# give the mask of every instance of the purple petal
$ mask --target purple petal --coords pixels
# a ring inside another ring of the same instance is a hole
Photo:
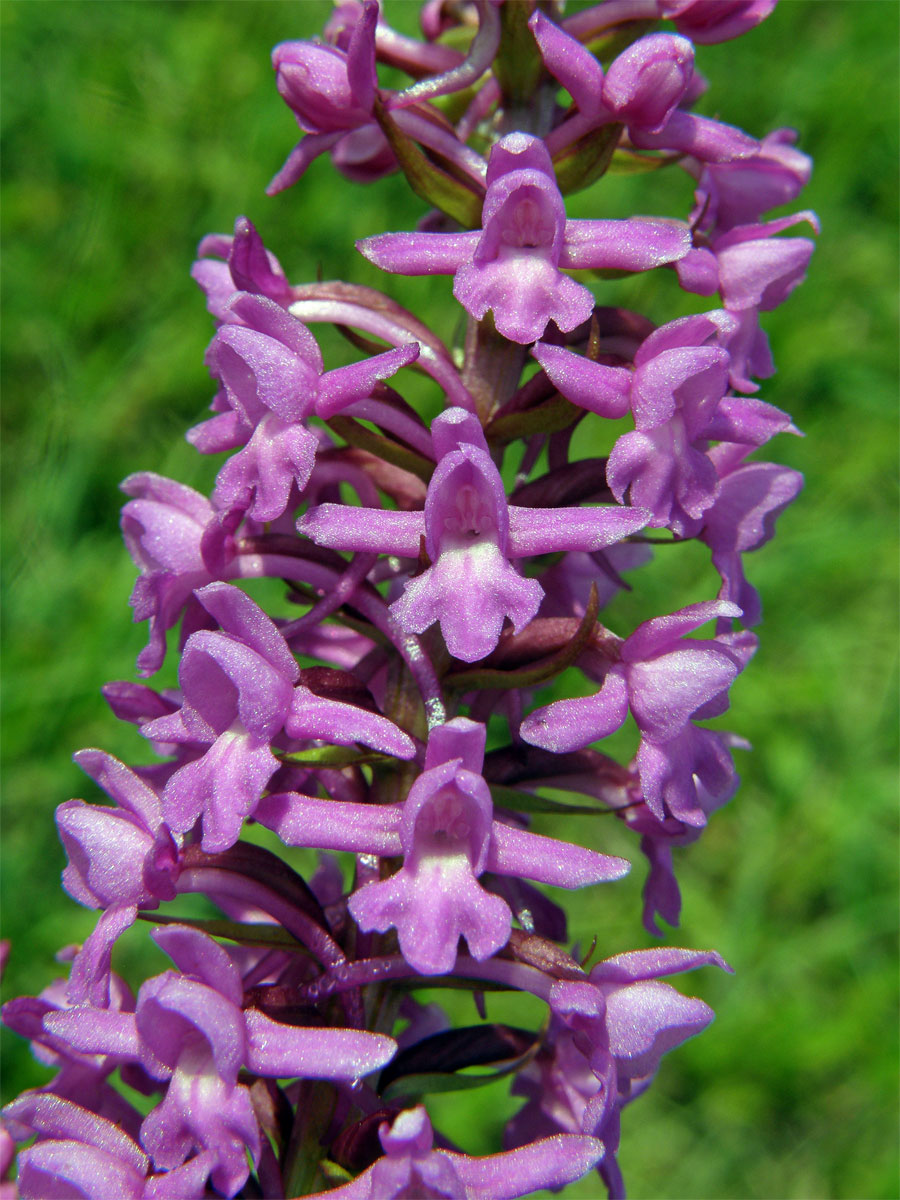
[[[341,129],[333,132],[317,134],[307,134],[293,149],[283,165],[273,178],[266,188],[266,195],[273,196],[291,186],[299,180],[313,161],[320,155],[335,146],[345,134]]]
[[[531,348],[533,354],[554,386],[572,403],[607,418],[614,419],[624,416],[629,408],[632,374],[629,370],[596,363],[563,347],[540,343]]]
[[[619,879],[628,873],[631,865],[628,861],[579,847],[555,838],[546,837],[494,821],[487,869],[501,874],[519,876],[560,887],[573,888]]]
[[[642,893],[643,901],[642,919],[645,929],[653,936],[662,936],[655,918],[657,914],[671,926],[676,927],[679,923],[681,908],[681,893],[674,873],[671,847],[658,838],[644,836],[641,840],[641,850],[648,859],[649,871]]]
[[[565,228],[565,245],[559,266],[570,268],[596,268],[642,271],[682,259],[691,250],[691,235],[687,225],[673,220],[642,218],[634,218],[626,220],[567,220]]]
[[[470,314],[480,320],[489,310],[493,311],[496,328],[506,338],[527,345],[541,337],[551,319],[563,331],[572,330],[589,318],[594,306],[593,296],[587,288],[561,273],[542,248],[508,248],[500,257],[483,262],[463,263],[457,272],[453,288],[454,296]]]
[[[82,1142],[81,1148],[92,1147],[105,1153],[121,1164],[139,1173],[142,1180],[147,1171],[148,1161],[146,1156],[130,1137],[113,1122],[57,1095],[44,1092],[27,1092],[3,1109],[4,1119],[22,1123],[44,1138],[65,1139],[70,1146]]]
[[[170,972],[146,981],[139,992],[136,1016],[137,1027],[144,1047],[160,1063],[175,1071],[181,1070],[180,1061],[185,1051],[197,1071],[216,1075],[230,1086],[235,1086],[238,1072],[245,1060],[244,1020],[241,1008],[215,988]],[[202,1034],[202,1043],[196,1034]]]
[[[188,926],[169,925],[155,928],[151,931],[151,937],[182,973],[196,979],[222,994],[240,1009],[243,1001],[243,989],[240,973],[226,949],[201,932]]]
[[[603,1158],[604,1144],[596,1138],[579,1135],[559,1134],[504,1153],[478,1158],[447,1152],[446,1156],[452,1161],[472,1200],[514,1200],[545,1188],[555,1191],[583,1176]]]
[[[684,97],[693,77],[694,63],[693,47],[687,39],[662,32],[640,38],[619,54],[609,67],[602,85],[602,102],[618,120],[636,129],[654,131],[664,126]]]
[[[713,1010],[701,1000],[684,996],[668,985],[657,981],[646,981],[617,989],[608,994],[606,1005],[606,1021],[609,1034],[609,1049],[616,1059],[617,1071],[626,1078],[641,1078],[655,1073],[663,1054],[700,1032],[714,1019]]]
[[[157,794],[149,787],[129,768],[113,756],[99,749],[84,749],[73,756],[75,762],[118,804],[136,817],[148,830],[155,831],[162,821],[161,803]],[[162,704],[162,698],[156,697]]]
[[[351,95],[362,110],[370,112],[373,106],[377,84],[376,66],[375,31],[379,16],[379,6],[371,1],[362,5],[362,12],[355,24],[347,51],[346,73]]]
[[[448,234],[436,233],[388,233],[357,241],[357,249],[370,261],[383,270],[393,273],[411,275],[452,274],[473,255],[481,235],[477,231]]]
[[[580,749],[611,734],[624,723],[628,710],[628,694],[624,678],[618,670],[613,670],[607,676],[601,689],[594,696],[558,701],[534,711],[521,723],[520,736],[527,742],[558,754]]]
[[[125,1061],[136,1061],[140,1055],[140,1042],[134,1013],[127,1013],[81,1005],[70,1009],[48,1013],[43,1020],[44,1028],[55,1037],[61,1038],[73,1049],[92,1054],[108,1054]]]
[[[662,0],[660,6],[664,15],[673,20],[678,30],[699,44],[712,44],[737,37],[754,27],[771,14],[778,0],[699,0]]]
[[[708,456],[689,444],[685,445],[686,432],[681,414],[677,412],[668,423],[646,432],[636,430],[619,437],[607,462],[607,482],[614,496],[622,501],[627,493],[629,501],[651,514],[649,522],[652,526],[668,526],[682,535],[688,518],[698,519],[714,503],[718,486],[718,476]]]
[[[544,142],[539,138],[527,133],[517,131],[506,135],[491,147],[486,180],[488,187],[492,187],[505,176],[515,171],[526,171],[539,172],[547,177],[548,182],[556,191],[555,176],[550,155]]]
[[[359,362],[327,372],[320,377],[316,414],[326,420],[350,404],[370,396],[377,382],[393,376],[399,369],[415,360],[419,354],[419,343],[412,342],[405,346],[390,350]]]
[[[298,1077],[313,1079],[355,1080],[385,1065],[396,1054],[397,1046],[393,1039],[376,1033],[346,1029],[313,1027],[305,1028],[281,1024],[250,1007],[245,1014],[247,1037],[246,1063],[249,1069],[260,1074],[285,1078]]]
[[[643,794],[648,807],[660,822],[671,816],[696,830],[705,826],[709,814],[729,800],[738,787],[739,778],[724,738],[714,731],[691,725],[680,734],[661,745],[642,739],[636,759]]]
[[[210,516],[209,504],[205,497],[190,487],[151,472],[138,472],[130,475],[120,484],[120,490],[132,497],[157,503],[189,518],[201,526],[205,525]]]
[[[509,506],[510,532],[509,553],[511,557],[522,557],[560,551],[596,551],[620,541],[647,525],[653,515],[646,509],[622,506],[542,509],[533,509]]]
[[[124,540],[135,563],[143,570],[159,570],[182,574],[188,572],[202,572],[204,568],[200,547],[204,530],[214,516],[213,508],[204,498],[204,507],[200,514],[186,513],[170,504],[148,498],[137,498],[126,503],[122,508],[121,523]]]
[[[245,511],[251,519],[261,522],[274,521],[284,513],[290,501],[293,487],[303,491],[313,470],[318,439],[300,423],[287,424],[273,414],[260,419],[247,445],[224,463],[217,477],[213,497],[216,508],[223,512]]]
[[[751,157],[760,151],[760,143],[736,127],[677,109],[660,131],[652,132],[630,127],[629,132],[634,145],[643,149],[673,150],[711,163],[726,163]]]
[[[537,42],[542,58],[547,69],[572,96],[581,113],[590,117],[602,112],[601,90],[604,78],[603,70],[598,62],[588,50],[540,12],[536,10],[529,19],[529,25]]]
[[[226,411],[219,414],[189,429],[186,434],[186,440],[202,454],[212,454],[235,449],[245,444],[251,435],[253,426],[242,414],[236,411]]]
[[[228,303],[237,289],[227,263],[206,258],[202,258],[192,265],[190,274],[206,296],[208,311],[218,320],[224,320]],[[227,247],[222,253],[222,257],[227,257]]]
[[[508,514],[505,488],[499,472],[487,451],[472,443],[462,443],[457,450],[443,456],[438,464],[428,488],[424,509],[426,533],[426,549],[432,561],[438,560],[445,550],[471,549],[488,540],[505,555],[508,538]],[[438,439],[442,441],[448,431],[440,430]]]
[[[299,676],[299,669],[284,640],[274,623],[254,601],[239,588],[223,583],[213,583],[194,592],[205,608],[219,623],[226,632],[237,636],[250,647],[286,679],[294,682]]]
[[[215,1164],[215,1156],[208,1151],[203,1151],[181,1166],[150,1178],[146,1182],[142,1200],[204,1200],[207,1194],[206,1181]]]
[[[442,764],[458,760],[461,767],[470,772],[481,775],[486,742],[486,728],[483,724],[464,717],[457,717],[444,724],[436,726],[429,733],[424,766],[426,772]]]
[[[330,850],[347,850],[356,853],[397,856],[402,850],[399,834],[400,811],[394,806],[358,804],[313,798],[296,793],[280,793],[267,796],[260,801],[254,816],[258,822],[273,830],[288,845],[297,845]]]
[[[780,432],[798,433],[787,413],[755,397],[743,396],[725,396],[704,428],[702,437],[750,446],[761,446]],[[722,450],[711,455],[716,462]]]
[[[761,238],[754,241],[741,242],[717,251],[721,293],[727,308],[739,310],[757,308],[766,311],[776,308],[803,281],[815,244],[806,238]]]
[[[280,765],[267,744],[256,744],[247,734],[223,733],[203,757],[180,768],[169,780],[163,796],[163,807],[169,827],[180,832],[188,832],[201,814],[203,819],[202,847],[209,853],[227,849],[238,840],[245,817],[251,815],[268,781]]]
[[[212,1185],[223,1195],[232,1196],[242,1187],[249,1173],[248,1152],[254,1163],[260,1158],[260,1132],[247,1087],[231,1086],[214,1074],[195,1075],[178,1071],[170,1083],[165,1098],[145,1119],[141,1127],[141,1141],[150,1154],[156,1168],[168,1171],[178,1168],[195,1148],[209,1151],[214,1164],[211,1170]]]
[[[362,930],[383,932],[392,927],[397,928],[401,954],[414,969],[424,974],[443,974],[452,970],[456,960],[459,937],[465,937],[471,955],[481,962],[505,945],[511,928],[511,912],[504,900],[484,890],[473,874],[471,864],[465,854],[428,856],[422,860],[414,872],[405,867],[389,879],[367,885],[350,897],[348,908]]]
[[[670,419],[677,407],[684,412],[689,437],[696,438],[728,388],[729,354],[722,348],[711,346],[667,348],[642,365],[636,370],[632,392],[632,408],[637,430],[648,431]]]
[[[388,510],[355,508],[340,504],[326,503],[311,508],[297,523],[298,530],[317,544],[340,550],[359,550],[413,557],[418,555],[420,540],[425,533],[425,521],[423,512],[404,512]]]
[[[795,498],[803,486],[803,476],[798,472],[774,463],[752,462],[722,478],[716,503],[705,513],[703,539],[716,553],[731,551],[745,552],[757,549],[774,537],[776,519]]]
[[[212,742],[218,734],[233,731],[238,722],[245,731],[267,740],[279,732],[290,705],[292,694],[291,679],[274,668],[267,660],[243,643],[228,635],[201,630],[191,636],[183,653],[178,677],[186,700],[181,712],[186,729],[199,741]],[[162,730],[162,740],[177,740],[171,718],[163,718],[146,727],[150,735],[158,738]],[[294,676],[300,670],[294,665]]]
[[[146,1169],[138,1171],[133,1165],[101,1149],[70,1141],[49,1140],[39,1142],[20,1154],[16,1195],[25,1200],[53,1200],[71,1197],[115,1197],[119,1200],[143,1200]]]
[[[624,661],[640,661],[665,652],[676,643],[676,639],[698,628],[710,620],[740,617],[740,612],[734,604],[718,601],[708,601],[692,605],[668,615],[652,619],[641,624],[623,644],[621,652]]]
[[[421,633],[438,620],[449,652],[465,662],[475,662],[487,656],[496,646],[505,618],[510,617],[516,633],[536,615],[544,592],[536,580],[521,577],[493,543],[481,542],[471,548],[445,551],[430,569],[407,583],[403,596],[391,605],[391,612],[403,631]]]
[[[706,296],[714,294],[719,289],[719,270],[716,255],[710,250],[702,247],[691,250],[675,264],[680,286],[687,291]]]
[[[104,1008],[110,1004],[111,961],[113,946],[123,932],[132,926],[137,918],[136,906],[120,904],[107,909],[100,917],[93,931],[86,940],[73,961],[68,983],[68,1000],[73,1005],[83,1005],[88,1004]]]
[[[311,738],[343,745],[360,742],[381,752],[409,760],[415,755],[415,742],[387,718],[346,703],[324,699],[316,696],[306,688],[297,687],[294,691],[290,712],[285,721],[285,730],[291,737],[301,739]]]
[[[154,836],[127,814],[73,800],[57,806],[56,815],[57,828],[69,861],[62,874],[63,886],[75,900],[91,908],[108,907],[116,904],[153,906],[157,898],[145,887],[144,862],[154,848]]]
[[[688,347],[716,346],[718,338],[734,331],[740,322],[737,317],[722,308],[702,314],[697,314],[677,319],[657,328],[642,342],[634,356],[635,366],[642,366],[666,351]]]
[[[435,456],[439,460],[460,449],[464,445],[471,445],[488,455],[488,447],[481,423],[475,414],[458,407],[451,407],[439,415],[432,423],[431,429]]]
[[[714,644],[687,641],[679,648],[650,661],[631,665],[628,671],[629,697],[631,710],[642,732],[653,741],[663,742],[676,735],[695,711],[730,686],[739,672],[739,667],[726,652]]]
[[[288,302],[291,294],[290,286],[278,261],[265,247],[261,237],[250,220],[245,217],[238,217],[235,222],[234,235],[226,255],[230,272],[237,290],[265,295],[281,304]]]
[[[657,979],[661,977],[696,969],[708,965],[716,965],[729,972],[733,971],[717,952],[664,947],[626,952],[598,963],[591,969],[590,978],[595,984],[608,984],[623,985],[627,983]]]

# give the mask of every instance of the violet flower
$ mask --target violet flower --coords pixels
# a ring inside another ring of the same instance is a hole
[[[560,981],[551,988],[550,1003],[553,1016],[544,1047],[533,1064],[522,1072],[513,1087],[514,1093],[525,1095],[529,1101],[507,1127],[506,1144],[516,1146],[555,1131],[588,1133],[603,1138],[607,1153],[598,1168],[608,1186],[611,1200],[625,1196],[615,1156],[618,1147],[621,1109],[640,1092],[658,1069],[662,1055],[704,1029],[715,1016],[706,1003],[682,995],[659,977],[708,965],[732,970],[717,953],[668,948],[620,954],[593,967],[586,982]]]
[[[178,674],[185,700],[179,712],[150,721],[141,731],[149,738],[208,747],[201,757],[180,767],[167,782],[161,803],[169,827],[185,833],[202,817],[204,850],[224,850],[237,840],[244,819],[251,815],[267,783],[279,765],[269,743],[282,730],[291,738],[329,737],[343,745],[360,740],[384,752],[411,758],[415,744],[388,720],[343,703],[313,697],[307,688],[295,687],[300,671],[277,627],[247,595],[228,584],[211,584],[195,593],[203,606],[221,624],[221,632],[199,631],[187,639]]]
[[[82,1007],[46,1016],[47,1030],[79,1051],[110,1053],[125,1062],[139,1061],[150,1075],[168,1083],[165,1098],[141,1123],[141,1141],[157,1169],[174,1170],[194,1151],[208,1151],[213,1159],[211,1177],[214,1187],[233,1196],[248,1176],[247,1154],[256,1163],[261,1151],[260,1132],[247,1087],[237,1081],[241,1067],[261,1075],[352,1080],[385,1064],[396,1049],[392,1039],[364,1031],[302,1028],[278,1023],[255,1009],[243,1009],[243,984],[230,955],[210,938],[188,927],[168,926],[154,931],[153,936],[179,968],[148,980],[140,990],[134,1014]]]
[[[114,757],[98,750],[83,750],[74,757],[77,763],[119,804],[117,809],[85,804],[82,800],[72,800],[59,806],[56,815],[57,825],[69,862],[63,873],[63,885],[73,898],[90,907],[135,906],[154,908],[163,900],[171,900],[175,894],[173,879],[177,875],[178,847],[163,819],[160,799],[150,787]]]
[[[76,1196],[91,1200],[104,1200],[114,1196],[119,1200],[202,1200],[215,1156],[205,1151],[171,1171],[153,1175],[148,1156],[140,1146],[115,1123],[68,1101],[40,1094],[27,1094],[3,1109],[5,1118],[21,1137],[38,1134],[34,1144],[20,1153],[17,1189],[11,1200],[47,1200],[52,1196]]]
[[[759,152],[747,158],[723,164],[685,164],[698,178],[692,222],[706,234],[713,229],[724,233],[737,226],[754,224],[769,209],[793,202],[810,179],[812,167],[811,158],[795,147],[796,131],[783,128],[774,131],[761,140]]]
[[[481,961],[500,949],[509,937],[511,914],[506,901],[484,889],[477,879],[486,871],[531,879],[568,888],[620,878],[629,870],[628,862],[523,830],[496,820],[488,786],[481,775],[486,733],[484,726],[462,717],[431,729],[423,770],[401,806],[379,806],[338,803],[295,794],[270,795],[258,807],[256,819],[275,830],[286,843],[392,856],[403,854],[403,867],[388,879],[369,883],[350,897],[349,910],[363,930],[397,928],[402,954],[421,973],[436,974],[453,969],[460,935],[465,938],[472,956]]]
[[[555,131],[551,139],[555,149],[560,149],[591,129],[616,122],[626,126],[632,144],[640,148],[670,150],[714,162],[730,162],[756,152],[759,144],[737,128],[686,112],[679,107],[689,97],[694,71],[693,47],[687,39],[663,33],[650,34],[634,42],[611,63],[606,73],[590,52],[562,28],[537,11],[528,19],[547,69],[571,93],[579,113]]]
[[[773,236],[805,220],[818,233],[819,224],[814,212],[803,212],[765,223],[737,226],[713,238],[708,247],[694,248],[676,267],[682,287],[702,295],[709,295],[719,290],[726,310],[740,312],[746,310],[769,311],[779,306],[804,278],[815,244],[807,238],[780,238]]]
[[[454,274],[453,294],[471,316],[479,320],[491,309],[497,330],[512,341],[528,344],[541,336],[550,320],[566,332],[588,320],[594,304],[590,290],[563,274],[563,269],[596,268],[642,271],[680,259],[689,249],[687,229],[678,222],[640,218],[628,220],[568,220],[549,155],[541,140],[524,133],[510,133],[492,147],[489,161],[481,231],[454,233],[393,233],[367,238],[357,244],[363,255],[384,270],[407,275]]]
[[[778,431],[792,429],[789,416],[758,400],[727,396],[732,366],[731,354],[721,343],[729,338],[738,323],[729,312],[721,311],[683,318],[661,327],[644,340],[634,356],[634,370],[596,363],[565,348],[538,343],[532,350],[550,380],[571,402],[609,418],[621,417],[630,407],[636,429],[619,437],[608,459],[606,475],[611,492],[621,503],[627,493],[631,501],[652,511],[651,526],[667,526],[680,537],[696,535],[704,512],[716,502],[720,480],[708,441],[718,439],[761,445]]]
[[[420,633],[438,620],[450,653],[466,662],[478,661],[495,649],[505,618],[510,619],[516,632],[536,615],[543,592],[537,580],[521,578],[509,560],[562,550],[592,551],[604,548],[645,526],[649,513],[636,507],[529,509],[508,504],[500,475],[490,456],[479,422],[464,410],[452,408],[435,420],[431,429],[438,461],[422,512],[385,511],[326,504],[311,508],[297,527],[318,544],[341,550],[360,550],[416,557],[422,537],[432,566],[406,584],[403,596],[390,607],[401,630]]]
[[[189,620],[199,607],[193,599],[193,591],[220,576],[204,554],[207,545],[218,541],[218,557],[223,565],[230,556],[230,542],[227,529],[216,529],[216,512],[209,500],[192,489],[150,472],[139,472],[127,477],[120,486],[132,498],[122,507],[121,526],[126,546],[140,572],[129,601],[134,610],[134,622],[149,620],[149,643],[138,656],[138,670],[145,675],[153,674],[161,665],[165,654],[165,633],[180,619],[187,605]]]
[[[425,1107],[421,1106],[400,1113],[389,1127],[385,1121],[378,1132],[385,1155],[352,1182],[328,1191],[311,1194],[310,1200],[398,1200],[402,1197],[452,1197],[458,1200],[512,1200],[545,1188],[556,1190],[580,1177],[600,1160],[604,1151],[603,1144],[595,1138],[581,1135],[557,1135],[509,1152],[478,1158],[433,1147],[433,1131]]]
[[[758,592],[744,577],[742,554],[761,548],[774,536],[776,518],[797,496],[803,485],[803,477],[799,472],[775,463],[744,461],[748,447],[722,444],[709,453],[720,475],[716,501],[703,515],[703,526],[698,537],[712,549],[712,564],[723,579],[718,599],[734,602],[742,609],[742,623],[751,628],[762,620],[762,611]]]
[[[682,640],[682,636],[714,618],[740,617],[740,610],[729,602],[711,601],[693,605],[667,616],[646,621],[618,647],[618,660],[611,664],[599,693],[582,699],[560,700],[532,712],[522,724],[521,735],[528,743],[559,753],[581,748],[617,730],[631,710],[644,739],[662,745],[683,731],[693,715],[725,694],[743,665],[730,646],[720,638],[709,640]]]
[[[294,487],[303,490],[312,472],[318,439],[304,423],[313,414],[326,418],[369,396],[375,385],[418,357],[416,343],[382,353],[361,363],[324,372],[320,349],[308,329],[272,299],[243,292],[233,295],[222,311],[224,319],[207,351],[207,366],[224,387],[214,402],[217,414],[189,432],[189,439],[203,454],[243,447],[224,464],[217,478],[212,501],[218,510],[247,512],[255,521],[272,521],[284,513]]]
[[[346,51],[329,45],[304,41],[284,42],[274,48],[272,58],[279,93],[291,109],[305,134],[266,190],[273,195],[296,183],[313,160],[325,151],[331,151],[334,164],[348,178],[361,183],[375,179],[395,169],[396,161],[385,137],[374,118],[373,109],[377,81],[375,70],[375,29],[378,16],[378,3],[365,3]]]

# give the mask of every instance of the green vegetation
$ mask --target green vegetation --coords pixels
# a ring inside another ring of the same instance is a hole
[[[657,1085],[625,1115],[622,1164],[632,1197],[896,1197],[896,546],[896,146],[898,7],[889,1],[792,0],[745,38],[697,53],[711,86],[705,108],[759,136],[781,124],[795,125],[817,168],[803,203],[818,211],[824,231],[806,284],[766,322],[779,370],[761,395],[791,412],[807,438],[779,438],[771,455],[806,472],[807,490],[780,521],[778,538],[746,564],[766,606],[760,653],[735,692],[727,723],[757,747],[742,759],[743,788],[695,848],[681,852],[686,918],[673,943],[719,949],[738,969],[732,978],[708,970],[679,984],[711,1001],[719,1019],[707,1033],[665,1061]],[[2,4],[4,184],[4,698],[3,935],[13,940],[3,997],[39,991],[53,976],[56,949],[86,936],[95,920],[58,890],[63,855],[51,820],[55,805],[73,795],[98,795],[69,759],[80,746],[99,745],[134,761],[148,753],[131,727],[118,727],[98,693],[106,680],[130,677],[145,630],[131,626],[127,598],[134,573],[117,533],[118,483],[129,472],[148,468],[205,489],[216,468],[183,443],[183,430],[203,416],[212,390],[201,359],[213,326],[187,273],[198,238],[248,214],[295,281],[346,276],[377,286],[379,274],[352,249],[356,237],[413,226],[422,208],[396,177],[355,191],[322,158],[299,186],[270,201],[262,193],[298,134],[273,85],[267,54],[272,44],[320,29],[328,4],[210,0],[7,0]],[[715,576],[686,549],[664,550],[608,618],[613,629],[715,594]],[[650,943],[639,927],[640,865],[633,880],[599,890],[574,911],[573,933],[586,947],[596,932],[604,955]],[[602,179],[578,198],[577,216],[688,211],[691,181],[675,175]],[[510,1107],[502,1085],[439,1100],[434,1116],[466,1106],[449,1128],[473,1152],[486,1152]],[[453,336],[448,281],[392,279],[383,286]],[[677,288],[643,280],[599,286],[661,321],[674,316]],[[48,1077],[18,1040],[3,1034],[5,1097]],[[147,973],[145,925],[126,939],[119,967],[134,982]],[[353,351],[323,331],[327,364]],[[622,850],[621,833],[602,820],[603,849]],[[410,23],[416,7],[388,0],[388,16]],[[599,1186],[592,1176],[567,1194],[595,1198]]]

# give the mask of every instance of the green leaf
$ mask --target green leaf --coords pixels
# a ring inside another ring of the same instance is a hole
[[[553,163],[558,185],[564,195],[586,188],[602,176],[612,163],[624,125],[618,123],[612,123],[593,130],[568,147]]]
[[[528,21],[534,8],[533,0],[506,0],[501,9],[501,38],[493,68],[494,74],[502,89],[506,100],[514,105],[533,102],[534,95],[545,69],[537,44],[529,26]]]
[[[500,1067],[534,1051],[536,1036],[533,1031],[497,1023],[473,1026],[451,1028],[426,1037],[400,1050],[393,1060],[385,1066],[380,1075],[377,1089],[381,1094],[399,1078],[457,1074],[464,1069],[476,1067]]]
[[[164,916],[149,912],[140,912],[137,919],[157,925],[182,925],[201,931],[214,938],[221,938],[242,944],[285,949],[307,954],[308,950],[280,925],[253,924],[234,922],[224,919],[183,918],[176,916]]]
[[[592,805],[582,805],[565,803],[502,785],[490,784],[490,790],[495,802],[502,807],[518,811],[538,813],[587,815],[610,815],[615,809]]]
[[[654,152],[643,152],[630,149],[620,148],[613,154],[608,168],[611,174],[618,175],[634,175],[652,172],[677,163],[685,156],[681,154],[673,154]]]
[[[430,480],[433,473],[435,464],[409,449],[390,439],[371,431],[354,419],[346,416],[334,416],[328,420],[327,425],[350,445],[366,450],[380,458],[417,476],[427,484]]]
[[[319,1169],[328,1183],[337,1186],[352,1181],[354,1177],[343,1167],[339,1164],[326,1158],[319,1161]]]
[[[540,433],[549,433],[561,431],[575,424],[584,415],[584,411],[557,393],[553,398],[530,409],[501,416],[489,424],[485,430],[486,437],[492,445],[501,445]]]
[[[467,229],[480,228],[483,197],[467,184],[456,178],[430,160],[418,144],[401,131],[388,110],[377,98],[374,111],[377,120],[389,143],[407,180],[414,192],[429,204],[435,206]]]
[[[517,1065],[504,1070],[476,1075],[444,1074],[440,1073],[405,1076],[396,1080],[385,1089],[382,1095],[384,1100],[411,1099],[427,1094],[470,1090],[482,1087],[492,1083],[515,1070]]]
[[[443,1031],[404,1049],[383,1071],[379,1081],[378,1091],[385,1100],[420,1096],[429,1093],[463,1091],[484,1087],[507,1075],[519,1070],[533,1058],[540,1046],[541,1036],[531,1031],[504,1025],[484,1025]],[[472,1068],[490,1066],[492,1070],[469,1074],[462,1073]],[[443,1067],[448,1069],[421,1069]]]
[[[373,750],[358,750],[351,747],[330,745],[296,752],[276,752],[276,757],[282,762],[294,765],[341,767],[369,763],[393,761],[392,757]]]

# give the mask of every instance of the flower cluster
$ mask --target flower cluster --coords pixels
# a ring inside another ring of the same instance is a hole
[[[731,753],[743,739],[705,723],[728,710],[730,687],[754,654],[761,609],[742,557],[766,543],[803,482],[795,471],[752,456],[792,420],[756,394],[774,367],[760,320],[802,280],[813,246],[807,237],[781,235],[815,214],[765,217],[800,194],[811,165],[785,128],[760,139],[691,110],[707,85],[694,68],[694,45],[734,39],[770,15],[776,0],[605,0],[568,17],[536,0],[426,0],[419,40],[392,29],[376,0],[340,0],[320,40],[281,43],[272,54],[277,86],[303,134],[268,190],[294,186],[319,154],[357,184],[400,171],[429,208],[416,231],[373,232],[357,249],[385,273],[448,276],[466,318],[464,344],[454,347],[386,293],[340,281],[293,285],[248,218],[202,241],[193,271],[216,325],[205,359],[216,388],[210,416],[186,435],[200,453],[221,456],[211,497],[147,471],[128,477],[121,529],[139,572],[131,603],[150,635],[137,669],[157,673],[178,630],[177,690],[118,680],[103,691],[116,718],[134,724],[157,760],[133,767],[96,748],[75,757],[111,804],[71,800],[57,809],[66,891],[100,916],[86,943],[62,952],[70,978],[5,1006],[2,1017],[56,1074],[3,1110],[3,1156],[21,1142],[17,1180],[2,1195],[181,1200],[211,1196],[458,1197],[499,1200],[561,1187],[596,1168],[613,1198],[625,1195],[617,1158],[622,1110],[650,1084],[664,1054],[709,1024],[713,1012],[662,978],[724,961],[714,952],[665,947],[583,958],[568,942],[566,913],[553,889],[590,889],[624,877],[631,862],[609,852],[607,813],[647,861],[643,921],[651,935],[680,918],[672,849],[696,840],[739,783]],[[599,613],[661,544],[687,541],[710,550],[710,598],[614,634]],[[433,1129],[423,1099],[433,1088],[477,1086],[507,1073],[522,1101],[494,1154],[476,1158]],[[567,217],[566,198],[616,168],[686,171],[695,200],[677,215]],[[667,270],[703,311],[660,323],[613,303],[622,276]],[[118,938],[140,918],[173,965],[132,990],[112,969]],[[488,1021],[481,993],[489,989],[529,993],[545,1004],[546,1020],[533,1030]],[[441,984],[472,991],[482,1022],[462,1028],[415,992]],[[409,370],[426,374],[441,391],[444,410],[429,425],[402,394]],[[311,327],[322,322],[348,332],[358,361],[327,368]],[[595,747],[630,717],[637,729],[633,760],[622,764]],[[566,838],[568,815],[595,817],[596,846]],[[220,915],[193,920],[178,903],[186,893],[205,897]],[[541,691],[573,668],[586,680],[577,696]],[[254,581],[283,580],[287,596],[266,610]],[[287,847],[319,851],[319,868],[303,877]],[[410,81],[394,89],[379,84],[379,66]],[[541,813],[554,816],[552,837],[533,828]]]

